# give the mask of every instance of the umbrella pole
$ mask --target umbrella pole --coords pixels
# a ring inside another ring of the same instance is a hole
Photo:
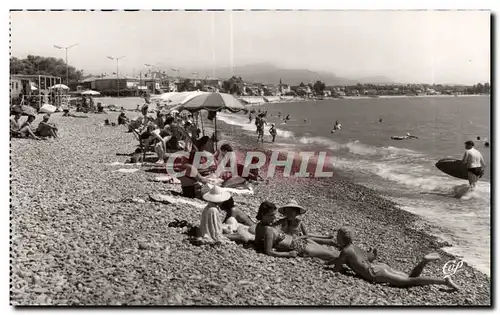
[[[214,152],[216,152],[218,147],[218,142],[217,125],[217,112],[215,112],[214,122],[215,126],[215,145]]]
[[[205,136],[204,126],[203,122],[203,118],[201,117],[201,113],[200,111],[199,116],[201,122],[202,130],[202,135]]]

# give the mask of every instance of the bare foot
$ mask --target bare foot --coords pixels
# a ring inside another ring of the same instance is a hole
[[[437,260],[441,259],[440,255],[438,253],[434,252],[432,253],[430,253],[425,256],[424,256],[423,260],[426,262],[436,261]]]
[[[448,276],[448,277],[445,278],[445,281],[448,286],[458,291],[459,289],[460,291],[460,287],[450,279],[452,278]]]

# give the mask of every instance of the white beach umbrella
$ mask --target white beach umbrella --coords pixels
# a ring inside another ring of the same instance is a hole
[[[182,104],[196,96],[200,95],[201,94],[205,92],[193,91],[191,92],[171,92],[162,94],[151,99],[154,100],[159,100],[166,104],[168,106],[173,106],[177,105]]]
[[[217,124],[216,113],[222,110],[226,110],[234,113],[245,109],[244,105],[236,98],[230,94],[214,92],[198,92],[199,94],[192,97],[186,101],[176,109],[180,111],[186,110],[190,112],[198,112],[202,110],[206,110],[214,114],[214,118],[215,134],[217,134]],[[215,146],[217,146],[218,141],[216,137]]]
[[[62,89],[69,90],[69,87],[63,84],[57,84],[49,88],[52,89]]]
[[[158,100],[167,101],[172,97],[175,95],[179,94],[179,92],[167,92],[169,93],[165,93],[151,97],[151,100]]]
[[[100,92],[91,90],[87,90],[83,92],[81,92],[81,95],[100,95]]]

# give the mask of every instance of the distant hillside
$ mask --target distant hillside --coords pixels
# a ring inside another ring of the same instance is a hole
[[[390,79],[380,76],[356,79],[339,77],[332,73],[324,72],[320,72],[301,69],[288,69],[280,68],[270,64],[262,63],[264,64],[258,64],[235,67],[233,71],[228,67],[220,68],[215,68],[216,76],[220,78],[228,78],[233,75],[242,77],[247,82],[252,82],[268,84],[278,84],[281,78],[283,83],[293,85],[297,85],[302,82],[306,83],[312,83],[318,80],[324,81],[326,85],[354,85],[358,83],[372,83],[376,84],[391,83]],[[203,69],[192,70],[198,73],[200,78],[211,75],[213,70]]]

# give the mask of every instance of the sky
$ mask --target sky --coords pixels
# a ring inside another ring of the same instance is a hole
[[[192,69],[209,68],[217,77],[217,67],[234,67],[259,63],[267,63],[284,68],[331,72],[340,77],[355,79],[376,76],[383,76],[402,83],[441,83],[470,84],[490,81],[490,12],[486,11],[245,11],[193,12],[179,11],[165,12],[11,12],[11,55],[22,59],[30,54],[65,58],[64,50],[57,50],[53,45],[66,46],[79,44],[68,50],[68,62],[88,74],[112,73],[116,71],[116,62],[107,58],[125,56],[119,63],[119,72],[129,75],[149,71],[145,64],[151,64],[164,70],[178,68],[181,75],[190,76]]]

